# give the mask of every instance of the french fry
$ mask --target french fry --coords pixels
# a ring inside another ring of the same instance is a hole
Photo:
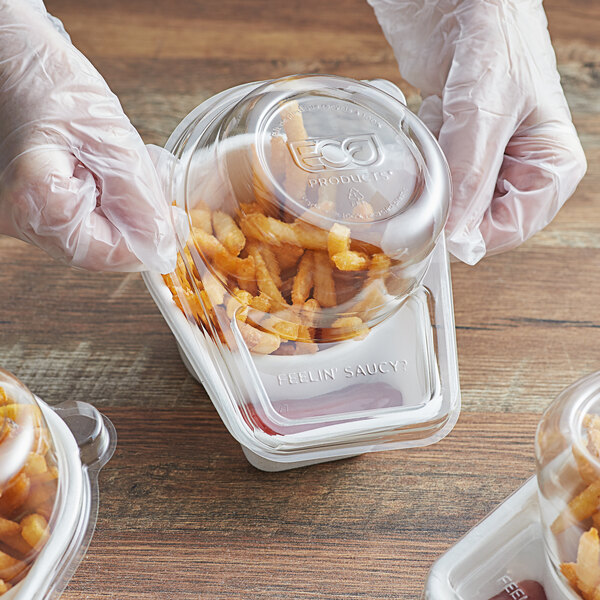
[[[10,585],[4,581],[5,580],[0,579],[0,594],[2,594],[6,593],[10,589]]]
[[[576,563],[562,563],[560,566],[561,572],[567,580],[573,589],[577,590],[578,586],[578,580],[576,570]]]
[[[188,212],[192,227],[201,229],[211,235],[213,232],[211,216],[211,212],[207,205],[203,202],[199,202],[196,207]]]
[[[21,530],[20,524],[14,521],[0,517],[0,541],[4,541],[5,538],[12,535],[19,534]]]
[[[255,265],[256,279],[259,290],[268,296],[271,300],[277,304],[285,305],[286,303],[279,289],[273,280],[264,260],[257,247],[254,246],[249,249],[250,258],[253,258]]]
[[[258,296],[254,296],[250,301],[249,306],[253,309],[263,312],[269,312],[271,308],[272,303],[270,298],[265,294],[262,291]]]
[[[328,234],[327,243],[327,247],[330,258],[339,253],[348,251],[350,248],[350,239],[351,231],[349,228],[338,223],[334,223]]]
[[[308,299],[313,286],[313,280],[314,258],[312,252],[307,251],[303,255],[298,266],[298,270],[293,282],[292,293],[292,301],[293,305],[302,304]]]
[[[307,223],[299,222],[287,223],[263,214],[256,213],[242,217],[241,226],[243,232],[246,236],[274,246],[280,246],[285,243],[305,249],[322,250],[327,250],[328,232]]]
[[[214,232],[216,237],[227,250],[234,256],[238,256],[246,244],[246,240],[244,235],[231,216],[224,212],[219,211],[215,211],[212,216],[212,221]]]
[[[263,331],[244,322],[239,322],[238,325],[242,336],[247,346],[250,351],[259,354],[271,354],[280,347],[281,339],[277,335]]]
[[[590,530],[581,535],[579,542],[575,571],[577,576],[578,584],[579,589],[586,594],[591,595],[600,583],[600,541],[598,532],[593,526]]]
[[[9,581],[19,575],[24,570],[27,568],[27,564],[20,560],[16,559],[8,554],[0,551],[0,580]]]
[[[281,269],[276,255],[271,246],[262,243],[259,247],[259,251],[275,284],[280,288],[282,287],[281,273]]]
[[[331,307],[336,305],[336,299],[335,284],[333,278],[332,269],[328,255],[324,252],[314,252],[314,265],[313,278],[314,284],[313,295],[321,307]]]
[[[40,454],[34,453],[30,453],[29,457],[24,467],[24,471],[27,475],[31,476],[36,475],[47,472],[48,470],[47,464],[45,458]]]
[[[214,261],[215,265],[229,275],[244,279],[251,279],[254,274],[254,260],[250,257],[243,259],[233,255],[225,248],[217,238],[198,228],[194,228],[192,234],[193,240],[199,249],[210,259]]]
[[[10,403],[9,398],[5,391],[3,387],[0,386],[0,406],[3,406]]]
[[[20,523],[22,528],[21,535],[29,545],[33,548],[45,543],[49,535],[48,524],[45,518],[37,513],[33,513],[23,518]]]
[[[359,315],[363,321],[369,320],[377,310],[386,304],[385,289],[381,281],[373,281],[365,286],[362,291],[359,300],[351,307],[351,312],[359,313]]]
[[[559,534],[575,523],[582,521],[592,516],[600,507],[600,481],[596,481],[588,486],[584,491],[570,501],[567,506],[560,514],[552,524],[551,529],[554,534]]]
[[[368,255],[350,250],[340,252],[332,256],[332,260],[337,268],[342,271],[356,271],[365,270],[369,264],[369,260]]]
[[[278,262],[282,270],[294,268],[304,253],[304,249],[299,247],[287,244],[283,244],[275,250],[277,251]]]
[[[6,516],[11,516],[17,512],[24,504],[27,501],[31,487],[31,482],[29,477],[21,471],[17,476],[12,479],[7,486],[0,497],[0,514]],[[5,578],[1,576],[0,578]]]
[[[233,297],[229,298],[226,308],[227,315],[231,320],[236,314],[236,318],[242,321],[246,320],[248,312],[248,307],[253,297],[250,293],[244,290],[237,289]]]
[[[333,322],[331,326],[332,331],[331,336],[332,338],[343,339],[363,339],[369,334],[369,329],[359,317],[340,317]]]

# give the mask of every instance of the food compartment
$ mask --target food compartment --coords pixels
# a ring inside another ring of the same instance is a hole
[[[24,578],[46,543],[54,525],[54,507],[57,494],[58,472],[56,453],[45,419],[35,399],[21,383],[4,370],[0,370],[0,594],[4,594]]]
[[[564,391],[547,411],[539,425],[536,442],[536,452],[541,512],[546,550],[551,565],[557,575],[565,580],[579,597],[586,599],[600,598],[600,374],[596,373],[580,381]]]

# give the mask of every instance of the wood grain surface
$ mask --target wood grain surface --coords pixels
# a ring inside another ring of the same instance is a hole
[[[12,371],[49,403],[70,399],[92,402],[113,420],[119,433],[118,451],[101,475],[101,505],[97,531],[86,558],[63,596],[67,600],[183,600],[418,599],[431,562],[533,473],[533,436],[541,411],[562,388],[600,364],[600,4],[583,0],[550,0],[545,3],[564,86],[589,162],[589,173],[552,225],[520,248],[472,267],[456,263],[452,266],[463,411],[453,434],[435,446],[418,450],[379,453],[279,474],[266,474],[251,468],[217,416],[203,389],[189,376],[179,358],[173,338],[137,275],[93,274],[64,268],[33,248],[9,238],[0,238],[0,364]],[[246,1],[242,0],[47,0],[48,9],[63,20],[74,41],[104,75],[147,143],[163,144],[180,119],[205,98],[232,85],[299,72],[327,72],[360,78],[385,77],[401,84],[416,107],[419,95],[400,78],[391,52],[368,5],[361,0]]]

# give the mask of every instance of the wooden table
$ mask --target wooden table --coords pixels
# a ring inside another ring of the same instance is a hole
[[[452,267],[463,404],[463,412],[454,432],[437,446],[411,451],[379,453],[280,474],[265,474],[249,466],[204,393],[181,364],[173,338],[137,275],[93,274],[66,269],[37,250],[9,238],[0,238],[0,362],[49,402],[74,399],[92,402],[113,420],[119,432],[118,452],[101,475],[101,504],[98,527],[89,552],[65,594],[65,599],[273,600],[418,598],[431,562],[534,472],[533,436],[540,413],[562,388],[599,366],[600,339],[600,10],[587,0],[548,0],[545,4],[569,102],[588,157],[589,172],[574,196],[546,230],[514,252],[485,260],[474,269],[458,263]],[[266,0],[127,0],[48,0],[49,10],[62,18],[74,41],[102,72],[146,141],[161,144],[185,114],[208,96],[235,84],[298,72],[322,71],[360,78],[382,77],[400,81],[394,60],[369,7],[361,0],[278,2]]]

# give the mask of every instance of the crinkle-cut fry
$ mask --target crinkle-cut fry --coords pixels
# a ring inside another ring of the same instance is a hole
[[[49,535],[48,528],[48,524],[44,516],[34,513],[23,518],[20,523],[22,528],[21,535],[29,545],[33,548],[45,543]]]
[[[363,339],[369,334],[369,329],[359,317],[341,317],[337,319],[331,324],[332,336],[338,339],[347,339],[351,338],[356,339]]]
[[[577,590],[578,586],[578,580],[576,570],[576,563],[562,563],[560,566],[561,572],[573,589]]]
[[[239,322],[238,325],[242,336],[250,352],[261,354],[270,354],[279,348],[281,341],[280,336],[267,332],[263,331],[245,322]]]
[[[211,211],[204,202],[199,202],[194,208],[189,210],[189,217],[191,222],[191,226],[195,228],[200,228],[209,234],[213,234],[213,229],[211,217]]]
[[[351,229],[338,223],[334,223],[329,231],[327,241],[327,247],[330,258],[339,253],[348,251],[350,248],[350,243]]]
[[[0,579],[9,581],[19,575],[27,567],[26,563],[11,556],[1,551],[0,552]]]
[[[298,266],[298,270],[293,282],[292,293],[291,295],[293,304],[303,304],[308,298],[313,287],[313,278],[314,260],[313,253],[307,250],[303,255]]]
[[[578,585],[582,592],[592,595],[594,591],[600,584],[600,538],[596,529],[593,527],[589,530],[581,535],[578,548],[576,566],[575,570],[577,575]]]
[[[262,243],[259,247],[259,251],[270,273],[273,280],[280,289],[282,284],[281,275],[281,269],[276,255],[271,246]]]
[[[243,217],[240,222],[243,233],[248,237],[279,247],[282,243],[288,243],[297,246],[302,246],[293,225],[260,213],[254,213]]]
[[[314,284],[313,291],[313,296],[317,301],[321,307],[331,307],[336,305],[336,295],[332,269],[328,254],[325,252],[314,252],[314,263],[313,280]]]
[[[355,218],[362,220],[372,220],[375,211],[372,206],[369,202],[363,200],[359,202],[353,207],[352,214]]]
[[[227,213],[220,211],[214,211],[212,217],[213,229],[216,237],[229,252],[235,256],[238,256],[245,245],[246,241],[244,234],[239,228],[233,218]]]
[[[244,216],[241,220],[242,230],[246,236],[274,246],[280,246],[284,244],[290,244],[304,249],[327,250],[327,242],[328,232],[313,225],[301,222],[288,223],[262,214],[256,213]]]
[[[0,386],[0,406],[2,406],[10,403],[10,400],[3,387]]]
[[[297,246],[287,244],[283,244],[276,248],[277,257],[281,269],[290,269],[295,267],[304,253],[304,249]]]
[[[192,237],[195,243],[198,247],[210,260],[214,261],[215,266],[229,275],[233,275],[238,278],[251,279],[254,274],[254,261],[252,257],[244,258],[240,258],[231,254],[221,243],[217,238],[200,229],[194,228],[192,232]]]
[[[249,306],[253,309],[263,312],[269,312],[272,304],[271,300],[265,293],[261,292],[258,296],[254,296],[250,301]]]
[[[21,472],[11,480],[0,497],[0,514],[6,516],[10,516],[17,512],[26,502],[30,493],[31,483],[29,476]]]
[[[332,256],[332,259],[336,267],[341,271],[358,271],[367,269],[369,264],[369,257],[365,254],[356,252],[351,250],[340,252]]]
[[[552,524],[551,529],[555,535],[564,531],[572,525],[588,518],[600,508],[600,481],[596,481],[588,486],[586,489],[570,501],[565,509],[560,514]]]
[[[249,256],[254,259],[255,267],[256,279],[259,290],[268,296],[271,300],[277,304],[285,305],[286,303],[279,289],[273,280],[271,275],[261,254],[256,246],[251,246],[249,249]]]

